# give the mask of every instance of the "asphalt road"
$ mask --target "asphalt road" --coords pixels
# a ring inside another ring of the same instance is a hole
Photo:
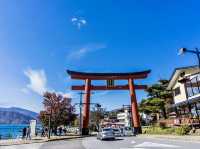
[[[40,143],[23,145],[9,146],[5,147],[1,146],[0,149],[199,149],[200,143],[200,142],[190,142],[178,140],[160,139],[155,139],[140,137],[132,137],[120,138],[113,141],[100,141],[95,138],[97,137],[90,137],[88,138],[78,139],[62,141],[57,141],[44,143]]]

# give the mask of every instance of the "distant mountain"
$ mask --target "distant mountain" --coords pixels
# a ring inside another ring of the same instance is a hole
[[[0,107],[0,124],[29,124],[29,122],[30,120],[35,119],[38,121],[38,113],[28,110],[16,107],[4,108]]]

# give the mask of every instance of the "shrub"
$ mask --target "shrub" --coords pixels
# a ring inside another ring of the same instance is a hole
[[[143,128],[143,133],[146,134],[161,134],[159,135],[166,134],[173,134],[175,131],[175,129],[170,127],[171,128],[166,127],[166,128],[157,127],[153,126],[154,127]]]
[[[183,126],[176,128],[175,133],[178,135],[186,135],[190,132],[191,128],[187,125],[183,125]]]
[[[158,125],[159,127],[164,129],[165,127],[166,129],[166,123],[164,122],[159,122]]]

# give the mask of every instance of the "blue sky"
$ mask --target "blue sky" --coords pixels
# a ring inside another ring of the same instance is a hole
[[[102,72],[120,72],[139,71],[151,68],[152,72],[147,80],[137,82],[149,85],[156,82],[159,78],[169,78],[174,68],[182,66],[193,65],[197,63],[196,59],[193,55],[177,56],[177,49],[181,47],[187,47],[189,48],[200,47],[200,11],[199,7],[200,3],[198,0],[175,0],[164,1],[156,0],[152,1],[144,0],[120,0],[116,1],[112,0],[103,0],[99,1],[89,0],[80,1],[72,0],[63,1],[15,0],[1,0],[0,3],[0,100],[0,106],[17,106],[37,111],[42,110],[42,99],[41,95],[43,91],[47,90],[59,92],[74,97],[73,102],[78,102],[78,97],[76,93],[69,90],[71,84],[76,84],[76,81],[71,81],[64,70],[69,69],[81,71]],[[130,102],[128,91],[115,91],[107,92],[103,91],[97,93],[92,96],[92,101],[101,103],[108,109],[119,107],[123,104],[129,104]],[[138,102],[147,95],[142,91],[137,91]]]

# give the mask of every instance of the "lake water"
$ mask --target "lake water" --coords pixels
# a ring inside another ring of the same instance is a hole
[[[28,124],[12,124],[6,125],[8,124],[3,125],[5,124],[0,124],[0,135],[2,139],[13,138],[18,138],[22,136],[22,130],[23,128],[28,126]]]
[[[28,127],[30,125],[26,124],[8,124],[10,125],[4,124],[0,124],[0,138],[3,139],[19,138],[22,136],[22,130],[24,127]]]

